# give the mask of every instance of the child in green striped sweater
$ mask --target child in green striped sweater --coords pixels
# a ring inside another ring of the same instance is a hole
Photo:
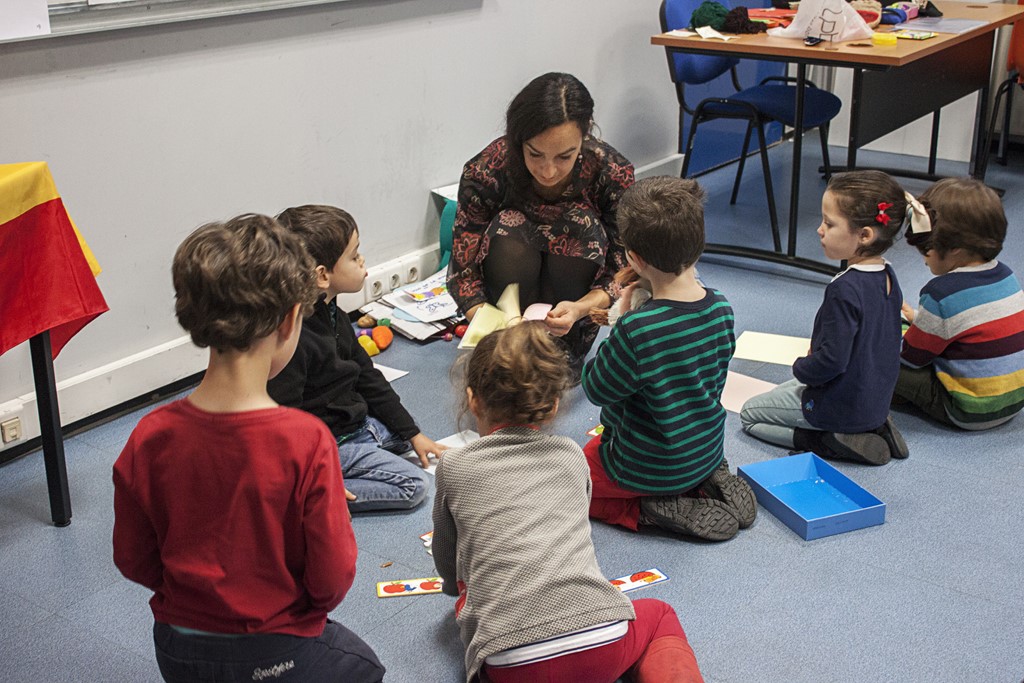
[[[757,503],[750,486],[730,472],[723,454],[725,411],[720,402],[729,362],[735,349],[732,308],[721,293],[704,287],[695,277],[695,265],[704,248],[703,191],[694,180],[660,177],[641,180],[624,193],[616,215],[628,262],[637,274],[651,283],[653,298],[637,309],[623,313],[582,374],[582,384],[589,399],[600,407],[604,432],[585,447],[593,486],[590,517],[636,530],[639,525],[652,525],[683,535],[718,541],[727,540],[754,521]],[[622,292],[623,301],[632,301],[631,287]]]

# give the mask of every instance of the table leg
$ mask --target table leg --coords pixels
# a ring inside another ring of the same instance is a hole
[[[794,132],[792,177],[791,186],[789,226],[787,256],[796,257],[796,240],[799,217],[799,194],[804,116],[806,77],[806,65],[802,63],[796,64],[797,72],[795,114],[796,127]]]
[[[49,332],[45,331],[30,339],[30,349],[43,447],[44,459],[52,520],[57,527],[70,525],[72,513],[60,421],[52,358],[51,342]]]
[[[842,168],[843,171],[856,169],[857,165],[856,161],[860,134],[860,123],[862,102],[863,70],[856,67],[853,71],[853,77],[851,94],[850,119],[848,138],[846,167]],[[833,168],[833,174],[838,169]]]
[[[987,108],[989,93],[989,88],[987,84],[979,90],[976,111],[976,122],[969,161],[968,172],[971,177],[983,182],[987,164],[981,163],[983,155],[989,155],[989,150],[982,148],[986,141],[988,120]]]

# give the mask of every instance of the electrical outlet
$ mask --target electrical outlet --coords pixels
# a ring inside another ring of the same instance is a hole
[[[400,265],[400,269],[404,280],[404,284],[408,284],[416,282],[422,279],[420,267],[420,257],[416,255],[401,258]]]
[[[386,266],[380,266],[368,270],[368,274],[364,286],[364,295],[367,302],[373,301],[377,299],[391,291],[390,280],[391,274]]]
[[[2,442],[5,444],[21,439],[22,435],[21,421],[19,417],[15,417],[0,423],[0,437],[2,437]]]

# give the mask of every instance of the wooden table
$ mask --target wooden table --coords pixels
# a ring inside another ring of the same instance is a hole
[[[982,4],[949,1],[935,2],[945,17],[979,20],[986,24],[959,34],[941,34],[924,41],[899,40],[896,46],[874,46],[869,39],[838,43],[835,50],[825,50],[822,44],[810,48],[797,39],[772,37],[765,34],[742,35],[728,42],[662,34],[651,37],[652,44],[688,53],[780,61],[796,64],[796,131],[793,142],[793,162],[787,249],[781,252],[722,244],[707,244],[707,252],[760,259],[826,273],[837,271],[833,265],[796,256],[796,233],[798,216],[804,106],[804,88],[808,64],[852,68],[854,72],[846,168],[856,168],[857,149],[928,114],[934,116],[928,174],[892,169],[882,169],[900,177],[934,177],[939,112],[942,107],[979,90],[969,169],[971,176],[984,172],[977,162],[983,139],[996,28],[1013,23],[1024,14],[1024,5]],[[891,29],[880,25],[881,32]]]
[[[0,164],[0,325],[0,355],[25,341],[29,340],[52,520],[56,526],[68,526],[72,515],[52,360],[78,331],[108,308],[95,280],[100,268],[69,218],[46,165],[43,161],[17,164]]]

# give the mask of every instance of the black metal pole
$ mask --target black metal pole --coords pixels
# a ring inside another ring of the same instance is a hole
[[[39,418],[52,521],[56,526],[63,527],[70,524],[72,515],[70,498],[52,357],[51,343],[49,331],[44,331],[30,339],[30,349]]]

